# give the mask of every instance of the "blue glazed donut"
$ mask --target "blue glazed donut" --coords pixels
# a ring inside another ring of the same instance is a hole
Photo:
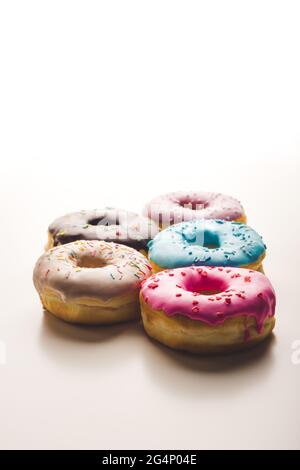
[[[261,236],[255,231],[247,225],[234,222],[225,221],[216,219],[208,220],[196,220],[180,223],[169,227],[157,234],[148,244],[149,251],[148,256],[153,267],[156,272],[165,269],[171,269],[181,267],[185,267],[193,265],[198,266],[214,266],[239,267],[262,271],[262,262],[265,256],[266,248]]]

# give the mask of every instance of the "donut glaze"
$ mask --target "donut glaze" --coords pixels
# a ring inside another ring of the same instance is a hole
[[[161,311],[168,316],[180,315],[196,321],[200,321],[212,326],[217,326],[229,319],[238,316],[255,318],[257,332],[260,333],[267,318],[274,316],[276,302],[274,290],[266,276],[256,271],[237,268],[209,267],[191,267],[163,271],[150,277],[142,284],[141,295],[143,300],[152,309]]]
[[[56,219],[48,228],[49,240],[47,248],[72,242],[78,240],[100,240],[128,245],[138,250],[145,249],[148,241],[154,237],[158,231],[158,227],[155,222],[146,217],[144,217],[133,212],[112,208],[106,208],[99,210],[88,210],[71,213]]]
[[[218,193],[200,191],[194,192],[187,192],[180,191],[176,192],[168,193],[152,200],[145,206],[144,213],[162,227],[166,227],[170,225],[186,221],[198,219],[220,219],[239,222],[246,223],[246,217],[241,203],[233,197]]]
[[[193,265],[218,266],[247,267],[259,268],[265,255],[266,247],[260,235],[249,226],[239,223],[220,220],[203,220],[205,219],[186,222],[170,226],[159,233],[148,243],[149,251],[148,256],[150,260],[156,268],[167,269]]]
[[[62,300],[67,302],[76,299],[91,299],[106,302],[116,297],[133,293],[137,296],[142,281],[146,279],[151,273],[151,267],[145,257],[137,251],[127,246],[103,241],[78,241],[53,248],[43,254],[36,263],[33,275],[34,284],[40,296],[52,291]]]

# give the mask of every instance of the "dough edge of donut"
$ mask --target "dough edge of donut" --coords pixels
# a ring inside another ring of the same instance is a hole
[[[142,319],[145,331],[152,338],[170,348],[183,351],[194,354],[201,354],[205,355],[227,353],[247,349],[254,346],[267,338],[271,333],[275,325],[275,316],[266,318],[261,334],[257,332],[256,321],[254,317],[247,316],[247,329],[250,334],[249,339],[245,342],[245,316],[241,315],[225,320],[224,323],[214,326],[209,325],[201,321],[192,320],[180,314],[168,316],[161,310],[155,310],[145,303],[142,294],[140,294],[141,312]]]
[[[50,232],[48,230],[48,238],[47,242],[44,247],[44,250],[47,251],[53,248],[54,246],[54,238]]]
[[[98,299],[89,298],[88,297],[68,300],[63,300],[54,290],[48,289],[39,294],[40,299],[43,306],[46,310],[58,318],[67,322],[75,324],[98,325],[107,325],[140,319],[140,308],[138,294],[133,298],[133,294],[119,296],[106,302],[102,302]]]

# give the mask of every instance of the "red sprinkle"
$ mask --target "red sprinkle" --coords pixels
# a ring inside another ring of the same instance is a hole
[[[256,296],[259,298],[263,298],[263,293],[260,293]]]
[[[235,275],[234,273],[231,277],[232,279],[241,277],[241,274],[237,273]]]
[[[222,297],[218,296],[217,295],[216,300],[220,301],[218,300],[222,300]]]
[[[231,271],[231,269],[226,269],[226,273],[230,273]]]
[[[174,276],[174,273],[169,273],[169,276],[172,276],[170,277]]]
[[[244,279],[245,282],[249,282],[250,284],[251,280],[251,277],[249,276],[245,276]]]
[[[148,287],[152,289],[154,289],[158,287],[158,284],[153,282],[148,285]]]
[[[197,307],[193,307],[192,310],[192,312],[199,312],[199,308]]]
[[[197,305],[199,302],[197,300],[193,300],[192,304],[195,305]]]
[[[203,272],[202,268],[197,268],[197,270],[198,274],[202,274],[202,270]]]
[[[181,273],[182,276],[186,276],[186,273],[185,272],[181,272]]]
[[[176,284],[177,289],[178,288],[182,288],[182,286],[178,284]]]
[[[208,298],[209,301],[215,301],[215,299],[213,298]]]
[[[240,298],[245,299],[246,298],[243,294],[239,293],[236,293],[236,295]]]
[[[183,295],[181,293],[177,293],[176,296],[177,297],[181,297]]]
[[[223,271],[223,268],[221,267],[218,268],[219,271]]]
[[[225,303],[229,305],[230,303],[231,305],[231,298],[226,298],[225,301]]]

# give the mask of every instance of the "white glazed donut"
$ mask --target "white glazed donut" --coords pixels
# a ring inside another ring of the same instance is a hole
[[[132,319],[139,318],[140,314],[139,301],[139,291],[141,284],[151,273],[151,268],[146,258],[140,253],[134,249],[123,245],[101,241],[92,241],[82,240],[56,247],[44,253],[36,263],[33,276],[34,284],[40,296],[41,302],[46,309],[58,317],[69,322],[89,324],[102,324],[126,321]]]

